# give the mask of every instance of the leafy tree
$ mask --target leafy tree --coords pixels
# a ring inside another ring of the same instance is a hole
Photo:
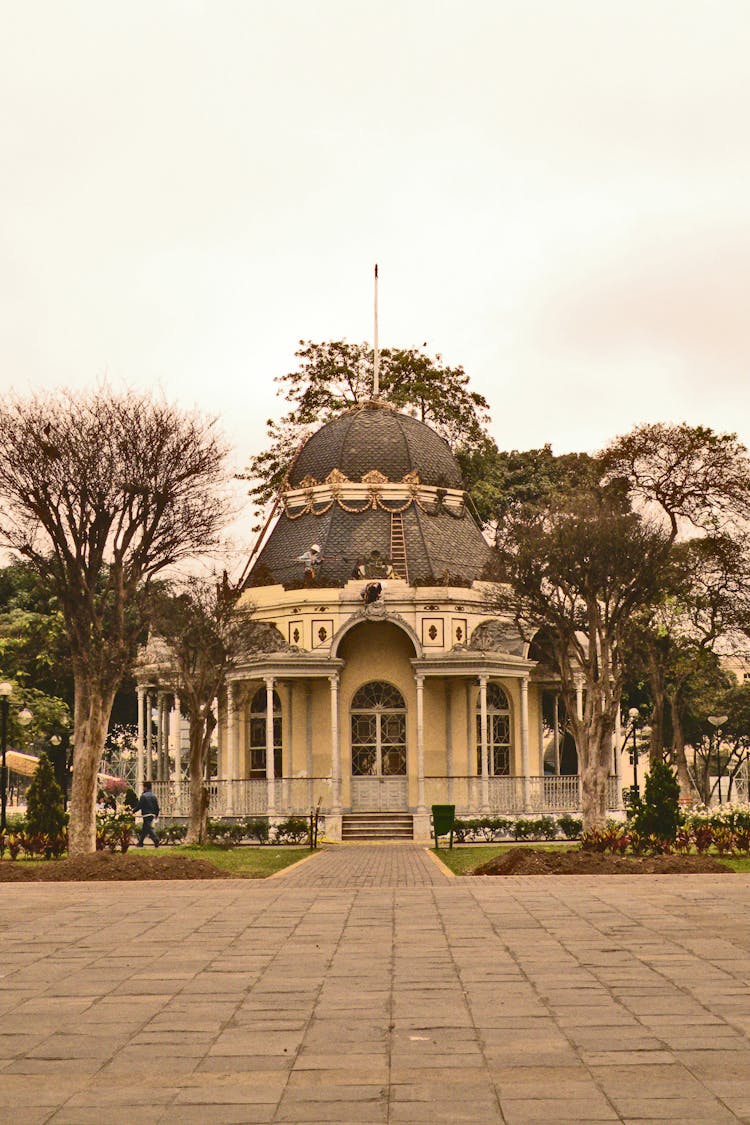
[[[527,451],[500,451],[491,438],[487,437],[477,445],[457,450],[457,457],[480,519],[489,531],[494,531],[510,513],[517,513],[558,493],[567,493],[577,482],[581,484],[597,480],[597,471],[594,460],[586,453],[555,456],[550,445]]]
[[[45,693],[66,698],[71,704],[73,697],[71,668],[62,612],[54,593],[29,563],[15,563],[0,569],[0,666],[7,677],[20,679]]]
[[[638,426],[626,435],[616,438],[604,451],[603,464],[610,477],[618,477],[625,481],[632,498],[650,507],[658,507],[668,520],[671,539],[675,541],[685,524],[702,532],[723,532],[750,516],[750,462],[747,449],[734,434],[718,434],[708,427],[657,423]]]
[[[225,689],[228,674],[236,664],[252,647],[267,626],[260,626],[252,620],[252,608],[237,604],[238,592],[227,583],[226,575],[221,583],[195,577],[187,580],[181,590],[172,596],[163,596],[157,603],[152,619],[154,630],[167,642],[171,655],[171,665],[162,671],[162,686],[176,692],[189,721],[190,816],[187,843],[204,843],[206,838],[209,796],[207,778],[212,734],[216,725],[214,702]]]
[[[301,341],[296,355],[300,361],[298,369],[276,379],[292,409],[278,421],[267,420],[268,447],[251,459],[246,476],[253,484],[250,493],[258,504],[265,504],[281,489],[296,452],[312,430],[348,408],[373,398],[373,351],[366,343],[356,344],[339,341],[319,343]],[[400,409],[431,424],[449,443],[454,450],[478,450],[487,439],[488,404],[482,395],[469,389],[469,378],[461,367],[446,366],[439,355],[432,358],[417,349],[383,349],[380,353],[380,397]]]
[[[618,482],[606,484],[596,480],[596,461],[590,461],[583,478],[573,479],[567,490],[557,485],[506,511],[497,528],[498,576],[507,583],[495,598],[498,609],[513,613],[520,628],[530,640],[533,636],[544,660],[559,673],[568,727],[576,743],[582,782],[584,831],[602,826],[606,819],[607,780],[612,768],[612,737],[626,674],[625,653],[632,616],[652,606],[662,596],[663,578],[672,544],[662,529],[630,509],[626,495]],[[576,702],[579,682],[583,687],[583,715],[578,716]]]
[[[70,853],[94,852],[96,779],[115,693],[143,633],[151,581],[169,566],[210,548],[227,513],[222,492],[224,448],[211,423],[180,412],[145,395],[116,394],[103,387],[88,395],[62,394],[9,399],[0,408],[0,528],[7,543],[40,575],[57,596],[70,655],[74,682],[75,746],[70,813]]]
[[[675,544],[669,588],[662,603],[635,623],[634,648],[640,649],[653,700],[652,731],[650,757],[652,764],[662,758],[667,722],[671,722],[673,751],[683,796],[689,796],[690,789],[685,751],[683,694],[692,673],[699,670],[707,652],[714,651],[720,642],[724,650],[746,650],[750,623],[750,540],[745,529],[750,512],[750,461],[747,450],[733,434],[720,434],[701,426],[655,424],[641,426],[612,442],[602,455],[606,476],[623,482],[634,504],[665,519],[671,541]]]
[[[30,832],[46,834],[52,839],[61,834],[66,820],[63,793],[55,778],[53,767],[46,754],[41,753],[37,767],[27,793],[26,825]]]

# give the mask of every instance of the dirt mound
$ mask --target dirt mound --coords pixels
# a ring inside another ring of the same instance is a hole
[[[561,851],[525,848],[510,851],[494,858],[471,873],[478,876],[561,874],[572,875],[620,875],[721,873],[726,874],[733,873],[713,857],[701,855],[618,856],[578,850]]]
[[[0,865],[0,882],[31,881],[87,881],[203,879],[232,878],[230,874],[220,871],[207,861],[174,855],[156,855],[152,852],[121,854],[99,852],[89,855],[37,863],[2,861]]]

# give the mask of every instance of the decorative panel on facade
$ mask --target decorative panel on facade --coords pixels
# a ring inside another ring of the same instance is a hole
[[[422,621],[422,643],[423,647],[444,647],[444,623],[442,617],[425,617]]]
[[[311,641],[313,649],[329,646],[334,632],[332,619],[313,619],[312,624],[312,636]]]
[[[452,637],[452,645],[458,644],[465,645],[467,641],[467,618],[453,618],[451,623]]]

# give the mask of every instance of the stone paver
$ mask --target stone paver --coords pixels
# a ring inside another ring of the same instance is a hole
[[[449,879],[418,846],[332,848],[281,878],[265,881],[3,885],[0,937],[0,1124],[238,1123],[277,1122],[378,1125],[454,1122],[513,1125],[623,1122],[750,1123],[750,878],[743,876]]]

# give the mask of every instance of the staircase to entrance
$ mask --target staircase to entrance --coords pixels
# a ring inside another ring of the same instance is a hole
[[[412,813],[396,813],[361,812],[342,815],[342,840],[350,842],[360,840],[364,841],[383,840],[413,840],[414,836]]]

